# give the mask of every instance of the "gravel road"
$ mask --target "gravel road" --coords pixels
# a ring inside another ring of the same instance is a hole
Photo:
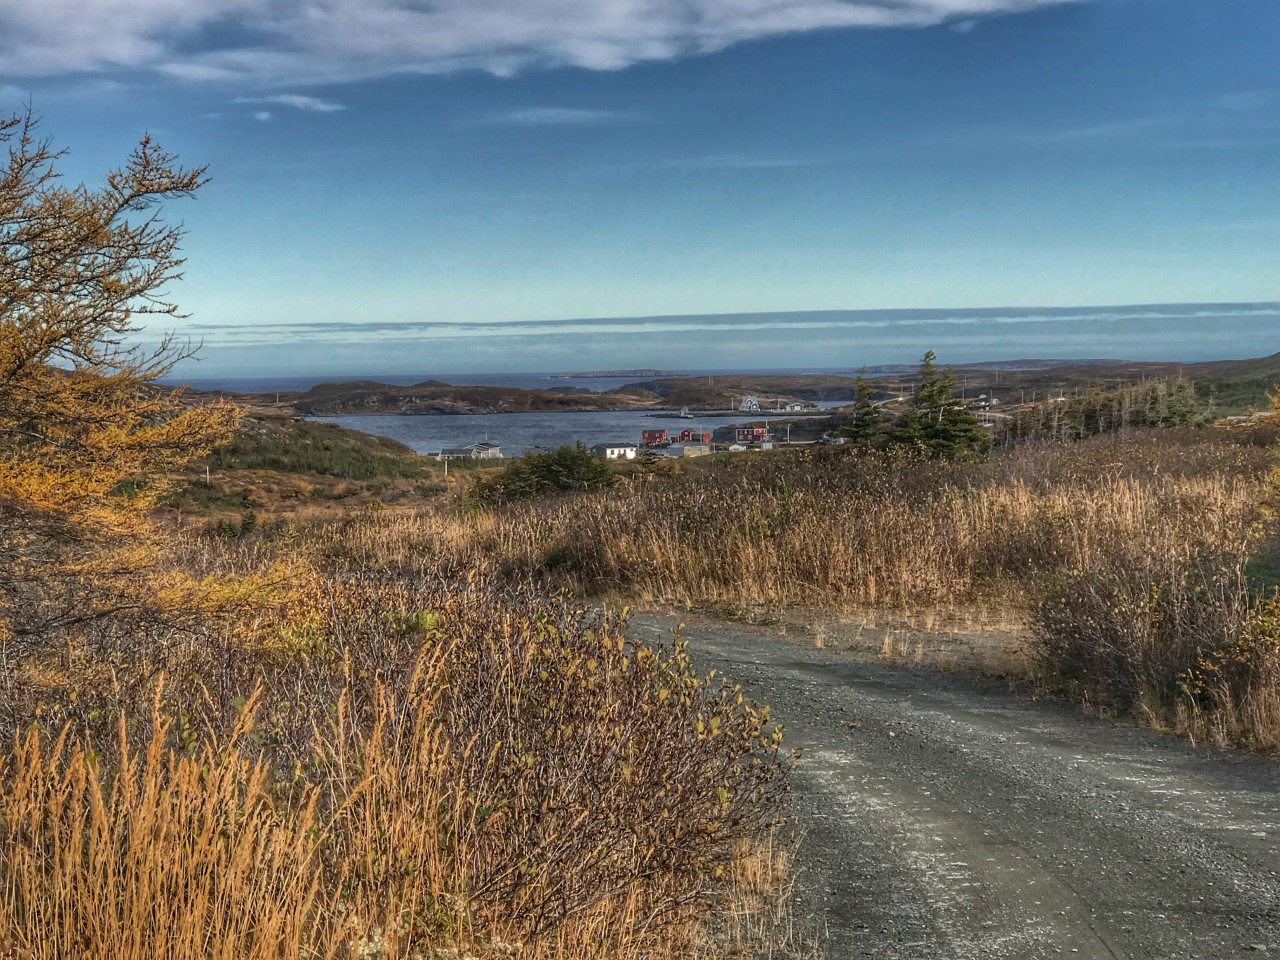
[[[1280,957],[1280,762],[1193,746],[1143,729],[1086,718],[1069,705],[1027,701],[999,681],[891,667],[788,643],[757,627],[689,625],[682,632],[703,669],[717,668],[742,683],[786,725],[789,744],[804,751],[797,765],[795,812],[808,831],[799,855],[802,908],[828,930],[828,960],[851,958],[1174,958]],[[674,620],[647,614],[632,621],[639,635],[668,634]]]

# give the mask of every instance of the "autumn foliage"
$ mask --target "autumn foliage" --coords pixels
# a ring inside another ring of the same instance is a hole
[[[7,164],[0,172],[0,554],[0,639],[32,641],[98,618],[148,608],[153,601],[146,582],[159,554],[147,515],[175,472],[229,436],[237,415],[229,406],[185,402],[177,392],[157,385],[181,354],[176,345],[144,322],[175,317],[178,308],[166,298],[166,287],[180,275],[179,229],[161,219],[165,201],[192,196],[204,180],[203,170],[185,170],[147,137],[99,189],[63,184],[57,169],[61,154],[40,138],[30,114],[0,121],[0,143],[7,147]],[[139,344],[144,334],[161,341],[149,350]]]
[[[25,958],[457,958],[714,957],[749,949],[707,918],[744,901],[744,877],[754,876],[753,901],[766,904],[778,860],[770,843],[787,781],[779,728],[733,684],[697,672],[681,643],[643,644],[626,637],[623,617],[572,605],[564,596],[471,573],[420,579],[331,566],[287,530],[265,536],[246,523],[235,541],[155,525],[156,508],[180,474],[232,434],[237,411],[159,384],[184,352],[168,338],[144,349],[153,322],[177,316],[165,288],[180,276],[179,229],[161,219],[167,201],[194,195],[205,172],[184,169],[147,138],[99,190],[61,183],[55,153],[27,115],[0,123],[9,162],[0,177],[0,734],[10,747],[0,752],[0,954]]]

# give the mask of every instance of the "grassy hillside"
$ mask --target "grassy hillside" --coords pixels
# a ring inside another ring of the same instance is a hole
[[[1266,357],[1236,361],[1228,361],[1198,365],[1197,372],[1193,376],[1201,393],[1213,399],[1215,407],[1229,411],[1242,409],[1248,406],[1265,407],[1267,394],[1280,382],[1280,352]]]
[[[600,395],[587,392],[536,390],[491,386],[455,386],[434,379],[410,386],[397,386],[364,381],[321,384],[302,394],[290,397],[297,411],[305,415],[376,414],[441,414],[626,409],[650,405],[644,399],[623,395]]]
[[[207,458],[208,473],[202,468],[189,478],[187,485],[170,498],[168,507],[189,520],[227,521],[250,512],[264,517],[318,515],[377,503],[411,505],[435,498],[453,489],[458,477],[445,478],[442,465],[395,441],[328,424],[296,420],[278,410],[254,409],[246,416],[231,443]],[[474,468],[469,464],[454,465],[452,473]]]
[[[661,397],[670,405],[687,405],[693,407],[721,409],[737,405],[737,401],[744,393],[755,393],[763,398],[808,401],[853,399],[854,380],[851,376],[823,374],[783,375],[744,375],[715,376],[711,378],[697,377],[663,378],[627,386],[651,392]]]

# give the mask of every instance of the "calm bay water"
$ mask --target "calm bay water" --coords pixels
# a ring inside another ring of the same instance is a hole
[[[516,455],[537,448],[551,448],[580,441],[586,445],[611,442],[638,442],[643,431],[661,429],[677,432],[686,428],[701,432],[710,432],[736,422],[731,417],[696,417],[684,420],[673,415],[657,416],[641,411],[603,411],[599,412],[555,412],[453,415],[374,415],[319,417],[311,419],[397,440],[420,453],[436,453],[443,447],[456,447],[487,439],[500,445],[507,456]],[[761,418],[743,413],[742,420]]]

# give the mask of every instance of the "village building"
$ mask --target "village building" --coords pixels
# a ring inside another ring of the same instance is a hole
[[[758,396],[751,394],[747,394],[742,397],[738,408],[739,412],[759,412],[761,408],[760,402]]]
[[[481,460],[504,459],[499,445],[486,441],[481,441],[462,447],[443,448],[437,456],[438,460],[447,460],[468,459]]]
[[[708,443],[684,443],[671,446],[667,450],[667,456],[672,457],[695,457],[708,455],[712,453],[712,446]]]
[[[594,444],[589,451],[598,458],[606,460],[633,460],[638,456],[639,448],[637,444],[624,442]]]

